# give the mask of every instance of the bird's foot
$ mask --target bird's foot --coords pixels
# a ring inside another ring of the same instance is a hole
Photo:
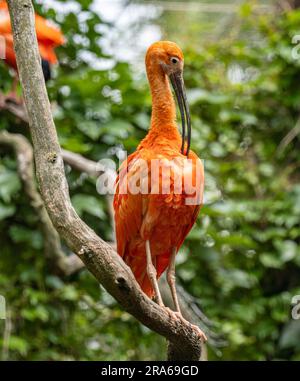
[[[1,92],[0,94],[0,109],[1,109],[5,108],[6,98]]]
[[[22,104],[22,97],[17,94],[17,92],[13,91],[11,92],[7,95],[5,96],[5,100],[6,104],[7,102],[16,103],[14,104],[18,105]]]
[[[0,94],[0,109],[5,109],[8,103],[13,103],[17,105],[21,105],[22,103],[22,98],[15,93],[13,92],[11,93],[7,94],[9,95]]]
[[[182,323],[187,324],[192,328],[195,333],[201,340],[201,341],[206,342],[207,340],[207,338],[204,332],[197,326],[193,324],[192,324],[188,321],[182,316],[181,312],[178,312],[174,311],[167,307],[165,307],[172,320],[178,321],[179,319]]]

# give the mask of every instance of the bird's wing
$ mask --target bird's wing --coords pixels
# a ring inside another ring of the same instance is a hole
[[[141,193],[134,194],[128,191],[128,183],[135,174],[138,169],[134,167],[139,159],[139,152],[137,151],[128,157],[128,158],[120,167],[118,176],[116,180],[116,190],[114,200],[115,219],[117,242],[117,250],[120,256],[124,256],[127,244],[128,244],[129,240],[136,236],[140,229],[142,223],[143,209],[143,202]]]
[[[0,3],[0,34],[11,34],[12,32],[11,26],[10,17],[6,3]]]
[[[186,237],[192,228],[195,222],[200,211],[201,205],[196,205],[194,208],[193,214],[189,224],[183,229],[182,228],[182,232],[180,236],[179,244],[177,246],[177,252],[183,243]]]
[[[46,19],[35,13],[35,21],[37,38],[39,42],[42,42],[46,45],[50,45],[53,47],[62,45],[65,41],[65,38],[59,28],[54,25]],[[3,1],[4,2],[0,2],[0,34],[12,34],[12,31],[10,17],[8,10],[7,4]]]
[[[8,7],[6,1],[2,0],[0,0],[0,10],[4,9],[8,9]]]
[[[46,45],[40,42],[38,46],[39,47],[39,51],[42,58],[47,61],[51,63],[49,64],[55,64],[59,61],[58,60],[53,47],[49,45]]]
[[[4,38],[5,42],[5,62],[16,70],[17,70],[16,56],[15,55],[13,44],[13,36],[10,34],[3,34],[2,37]],[[0,34],[1,36],[1,32]]]
[[[192,163],[192,169],[187,175],[188,179],[193,186],[196,190],[196,193],[186,194],[185,188],[183,191],[183,197],[185,197],[185,200],[189,199],[189,200],[193,199],[194,205],[191,206],[192,213],[190,217],[189,222],[182,230],[179,238],[179,242],[177,246],[177,251],[181,247],[186,237],[192,228],[196,220],[200,210],[203,204],[204,186],[204,168],[202,162],[194,152],[190,151],[189,157]]]
[[[40,41],[47,45],[55,46],[59,46],[63,44],[65,41],[64,35],[62,33],[59,28],[58,28],[44,18],[36,14],[35,17],[36,30],[38,41]]]

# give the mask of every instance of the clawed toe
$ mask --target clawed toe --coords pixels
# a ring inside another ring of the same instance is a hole
[[[16,94],[12,93],[8,95],[6,95],[0,94],[0,109],[5,109],[8,103],[12,103],[16,105],[21,105],[22,103],[22,98],[17,96]]]
[[[205,334],[198,326],[191,324],[192,328],[197,334],[203,342],[206,342],[207,340],[207,336]]]
[[[185,319],[180,312],[178,312],[174,311],[167,307],[165,307],[172,320],[179,320],[184,323],[189,325],[193,330],[199,337],[203,342],[207,342],[207,338],[204,332],[197,326],[193,324],[192,324]]]

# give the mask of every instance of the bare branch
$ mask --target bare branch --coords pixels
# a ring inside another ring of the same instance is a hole
[[[96,177],[106,172],[106,168],[97,163],[96,162],[86,158],[79,154],[62,149],[63,150],[61,150],[64,162],[80,172],[84,172],[92,176]]]
[[[64,163],[69,165],[76,170],[80,172],[84,172],[90,175],[95,177],[99,176],[104,173],[108,174],[106,170],[102,165],[84,157],[82,155],[63,149],[61,151]],[[23,104],[17,104],[8,100],[7,100],[1,104],[0,102],[0,110],[7,111],[23,122],[28,124],[28,116]]]
[[[43,77],[35,32],[33,7],[30,0],[8,0],[12,22],[15,48],[19,73],[25,101],[34,148],[37,177],[44,202],[54,226],[73,252],[77,254],[85,264],[87,268],[106,289],[125,309],[148,327],[170,340],[173,349],[169,353],[169,359],[192,360],[199,360],[201,347],[199,338],[190,325],[178,320],[171,320],[167,311],[159,306],[151,300],[142,292],[129,268],[115,251],[105,242],[101,239],[79,218],[71,204],[68,189],[68,185],[65,177],[61,150],[58,141]]]
[[[28,117],[26,111],[26,109],[22,106],[24,105],[17,104],[14,102],[9,100],[5,100],[2,102],[0,102],[0,110],[8,111],[12,114],[14,115],[21,120],[26,123],[28,123]]]
[[[287,146],[300,134],[300,118],[299,116],[295,125],[281,141],[279,145],[278,144],[277,152],[280,154],[284,151]]]

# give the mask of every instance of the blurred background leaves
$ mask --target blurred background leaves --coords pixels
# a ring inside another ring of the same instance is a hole
[[[291,321],[291,298],[300,292],[300,181],[299,133],[290,140],[285,139],[300,121],[300,60],[292,57],[292,37],[300,32],[300,11],[291,8],[283,11],[277,2],[259,2],[270,11],[256,10],[257,2],[247,1],[231,13],[222,12],[222,1],[206,2],[220,5],[221,12],[173,11],[162,3],[146,22],[148,2],[117,2],[122,9],[135,4],[141,15],[132,28],[135,34],[148,23],[162,38],[180,42],[185,54],[185,78],[192,115],[193,130],[192,147],[204,161],[206,173],[205,203],[200,216],[178,257],[178,278],[187,291],[199,300],[204,311],[217,325],[217,329],[225,334],[228,344],[221,351],[209,350],[208,359],[262,360],[267,359],[300,360],[300,321]],[[12,325],[8,351],[3,354],[10,359],[49,360],[77,359],[86,360],[161,359],[164,340],[136,322],[115,303],[85,270],[70,277],[61,277],[53,273],[43,254],[43,243],[38,221],[21,189],[12,152],[0,150],[0,293],[6,297]],[[139,58],[120,59],[119,52],[104,49],[108,31],[114,36],[116,25],[100,15],[93,1],[75,0],[69,10],[67,6],[59,9],[47,1],[36,4],[37,11],[60,25],[68,40],[66,45],[58,49],[60,65],[48,87],[60,141],[63,148],[80,153],[94,160],[110,157],[117,162],[121,148],[131,153],[145,134],[149,124],[151,101],[142,63],[144,51],[134,52]],[[66,168],[73,203],[78,212],[99,235],[108,240],[111,235],[111,226],[103,197],[97,194],[94,179]],[[0,128],[28,135],[27,127],[7,113],[1,112]],[[9,90],[11,79],[6,66],[0,62],[1,92]],[[5,327],[0,320],[0,329]]]

